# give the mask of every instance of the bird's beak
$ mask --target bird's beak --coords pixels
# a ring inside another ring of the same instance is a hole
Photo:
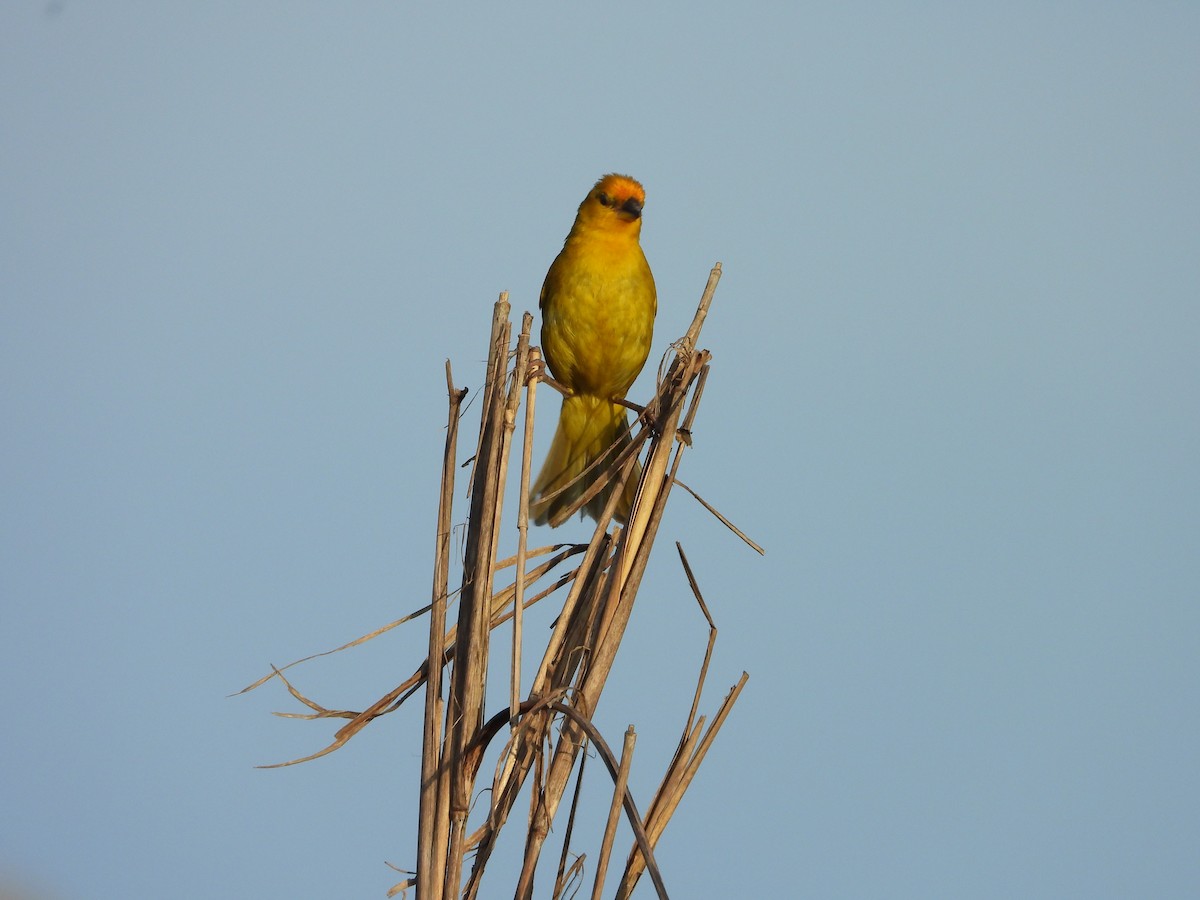
[[[634,197],[631,197],[621,205],[620,210],[623,216],[632,219],[638,219],[641,215],[643,206],[643,202]]]

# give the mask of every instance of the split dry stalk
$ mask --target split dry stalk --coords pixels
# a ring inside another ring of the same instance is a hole
[[[446,810],[438,805],[444,708],[441,659],[443,655],[448,587],[449,556],[454,476],[457,465],[457,434],[460,409],[467,390],[455,390],[450,364],[447,360],[446,373],[449,409],[439,505],[429,636],[429,661],[438,660],[437,664],[428,666],[419,808],[417,883],[418,895],[426,900],[442,900],[442,880],[432,876],[441,868],[434,861],[444,859],[445,849],[436,836],[444,835],[445,827],[439,827],[446,817]]]
[[[510,701],[510,711],[515,729],[521,694],[521,652],[523,641],[523,609],[528,530],[530,481],[537,378],[526,376],[526,408],[517,522],[518,536],[518,546],[515,563],[512,649]],[[532,346],[529,350],[527,370],[533,371],[540,368],[540,349]],[[526,370],[521,368],[518,361],[516,373],[520,374]]]
[[[502,294],[494,311],[485,396],[471,495],[471,510],[464,557],[464,579],[459,605],[458,630],[459,648],[455,656],[446,725],[449,740],[448,767],[450,782],[450,826],[443,893],[444,898],[458,896],[467,825],[475,774],[466,756],[466,749],[483,724],[491,616],[492,576],[496,557],[494,553],[502,504],[501,478],[505,465],[506,434],[511,433],[511,417],[507,416],[504,389],[510,332],[508,295]],[[522,341],[528,343],[527,331]]]

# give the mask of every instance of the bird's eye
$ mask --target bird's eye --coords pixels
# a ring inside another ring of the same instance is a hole
[[[597,194],[596,198],[600,204],[607,207],[611,207],[613,205],[613,201],[606,192],[601,191]]]

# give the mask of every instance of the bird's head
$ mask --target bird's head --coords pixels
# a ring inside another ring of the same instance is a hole
[[[608,174],[599,179],[580,206],[579,211],[580,220],[602,227],[625,228],[632,226],[635,232],[640,230],[640,221],[646,194],[641,184],[631,177],[617,174]]]

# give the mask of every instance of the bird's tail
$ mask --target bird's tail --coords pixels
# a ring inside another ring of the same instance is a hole
[[[565,510],[598,480],[610,476],[613,462],[630,441],[626,409],[608,400],[584,395],[575,395],[564,398],[556,433],[542,469],[530,493],[530,513],[536,524],[550,523],[555,527],[565,520]],[[636,464],[634,473],[617,505],[613,518],[622,523],[627,521],[640,473],[640,464]],[[613,488],[610,484],[587,503],[583,511],[594,519],[600,516]]]

